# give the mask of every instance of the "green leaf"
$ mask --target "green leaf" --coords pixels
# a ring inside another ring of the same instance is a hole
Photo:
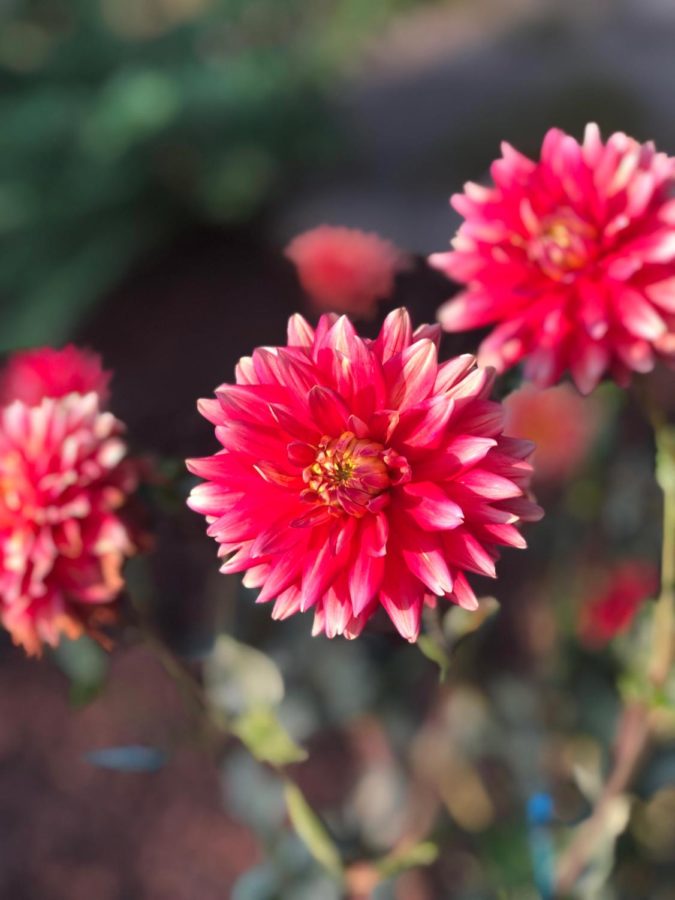
[[[206,663],[204,672],[206,696],[209,704],[226,717],[243,715],[248,712],[259,708],[268,709],[279,704],[284,697],[284,685],[282,675],[273,660],[259,650],[237,641],[229,635],[220,635]]]
[[[657,448],[656,465],[656,477],[659,485],[666,494],[675,491],[675,427],[667,426],[661,426],[656,433]]]
[[[226,221],[239,221],[248,217],[259,207],[265,195],[269,193],[276,177],[275,161],[260,148],[253,144],[233,148],[223,155],[205,176],[201,194],[203,206],[214,218]]]
[[[276,766],[282,766],[304,761],[307,757],[307,752],[296,743],[281,724],[272,709],[258,708],[249,711],[238,717],[231,728],[232,732],[238,736],[257,760]]]
[[[432,864],[437,859],[439,850],[436,844],[430,841],[426,841],[414,845],[401,851],[394,852],[375,862],[375,867],[383,878],[392,878],[409,869]]]
[[[91,638],[84,636],[76,640],[63,639],[52,652],[53,658],[57,665],[70,681],[70,698],[73,705],[83,705],[89,702],[97,696],[103,686],[108,669],[108,657],[105,651]]]
[[[498,612],[499,604],[495,597],[479,597],[479,605],[477,610],[467,610],[455,605],[446,614],[443,621],[443,630],[452,645],[469,634],[473,633]]]
[[[100,92],[97,105],[92,108],[82,125],[81,138],[84,149],[107,163],[114,163],[118,157],[137,143],[154,135],[170,124],[179,110],[181,101],[178,80],[170,77],[160,70],[140,69],[135,71],[123,70],[114,74],[106,83]]]
[[[434,638],[427,634],[423,634],[418,639],[417,644],[421,652],[429,659],[438,665],[440,671],[439,678],[442,683],[445,679],[450,665],[450,658],[444,647],[441,646]]]
[[[309,805],[299,788],[291,782],[287,782],[284,791],[289,818],[298,836],[318,863],[336,878],[342,879],[343,869],[339,851],[325,827],[317,815]]]

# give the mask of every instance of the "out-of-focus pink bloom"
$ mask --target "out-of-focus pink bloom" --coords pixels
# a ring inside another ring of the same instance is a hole
[[[535,479],[552,482],[568,479],[583,462],[597,437],[605,418],[603,406],[592,398],[582,398],[568,383],[544,390],[540,390],[528,383],[504,398],[505,418],[505,433],[529,439],[534,443],[536,448],[532,460]]]
[[[478,361],[502,371],[525,359],[525,375],[543,388],[556,383],[568,368],[582,393],[590,392],[607,372],[622,385],[628,384],[632,372],[651,371],[657,354],[675,359],[675,200],[670,198],[675,176],[675,160],[618,132],[604,144],[596,125],[587,125],[583,144],[558,129],[550,129],[543,142],[540,161],[534,162],[504,143],[501,157],[490,167],[495,186],[466,185],[464,194],[452,196],[452,205],[465,218],[449,253],[433,254],[430,263],[467,287],[464,291],[439,309],[439,320],[447,331],[459,331],[499,323],[481,345]]]
[[[38,654],[44,642],[56,646],[62,634],[75,638],[85,630],[95,635],[100,626],[115,618],[110,605],[122,588],[121,565],[135,549],[122,509],[137,480],[136,467],[127,459],[121,424],[111,413],[102,411],[99,391],[104,391],[108,376],[102,371],[97,357],[69,348],[63,351],[37,351],[18,355],[9,365],[9,375],[2,380],[4,405],[0,410],[0,618],[16,643],[23,645],[29,654]],[[21,398],[9,403],[8,391],[13,388]]]
[[[638,610],[645,601],[655,595],[658,590],[659,578],[657,568],[643,561],[632,560],[619,564],[606,577],[604,582],[586,602],[582,608],[580,617],[579,634],[582,641],[591,648],[601,647],[617,635],[628,630]]]
[[[213,423],[222,449],[214,456],[187,461],[190,471],[207,480],[192,491],[189,506],[207,517],[210,535],[219,542],[224,573],[246,572],[245,585],[260,589],[258,602],[275,601],[272,616],[279,619],[313,608],[315,633],[356,637],[379,606],[384,607],[400,634],[412,642],[418,637],[422,607],[440,596],[471,610],[478,604],[465,575],[466,571],[494,577],[498,545],[525,547],[518,524],[538,518],[542,512],[526,495],[532,469],[526,461],[532,449],[529,442],[504,437],[502,406],[488,399],[494,372],[476,367],[474,357],[467,355],[437,364],[438,326],[423,326],[413,333],[408,313],[401,308],[388,316],[376,341],[360,339],[347,317],[322,316],[315,332],[298,314],[289,320],[288,347],[260,348],[238,362],[235,385],[221,385],[213,399],[199,401],[200,412]]]
[[[45,397],[58,398],[71,393],[86,394],[93,391],[99,396],[102,405],[108,400],[108,389],[111,373],[103,370],[101,359],[97,354],[69,345],[60,350],[48,347],[33,349],[15,353],[9,360],[0,377],[0,404],[6,404],[18,399],[30,405],[36,405]]]
[[[354,317],[365,319],[374,318],[377,300],[388,298],[393,293],[395,274],[409,265],[407,257],[392,243],[374,234],[351,228],[323,225],[303,233],[292,240],[285,250],[286,256],[295,264],[302,287],[319,310],[346,313]]]

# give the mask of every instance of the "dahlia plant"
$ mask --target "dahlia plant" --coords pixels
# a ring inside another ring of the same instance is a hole
[[[235,385],[221,385],[214,400],[200,400],[200,412],[213,423],[221,449],[216,455],[188,461],[190,471],[207,480],[192,491],[189,506],[207,517],[209,534],[219,543],[223,573],[246,572],[245,585],[259,589],[258,602],[274,601],[274,619],[313,609],[314,632],[355,638],[378,608],[383,607],[401,635],[411,642],[418,638],[422,608],[441,597],[471,610],[478,606],[466,572],[494,577],[499,546],[525,547],[518,525],[539,518],[541,511],[528,496],[530,443],[503,435],[503,409],[489,398],[495,372],[477,367],[473,355],[460,356],[439,365],[437,353],[438,327],[422,326],[414,332],[406,309],[391,312],[375,340],[362,340],[346,317],[322,316],[315,330],[298,314],[289,321],[287,347],[259,348],[237,364]]]
[[[61,349],[47,347],[19,352],[10,357],[0,375],[0,404],[5,405],[18,400],[32,406],[39,405],[43,398],[60,398],[72,393],[82,395],[94,393],[103,408],[109,399],[109,384],[112,374],[102,368],[102,361],[98,355],[69,344]]]
[[[531,440],[535,446],[532,462],[535,482],[551,484],[566,482],[582,468],[607,421],[607,410],[602,398],[596,395],[584,398],[570,383],[563,383],[541,391],[530,383],[526,383],[504,397],[505,419],[505,433],[519,436]]]
[[[548,131],[542,144],[540,160],[532,161],[504,142],[501,157],[490,167],[494,185],[466,184],[464,193],[452,196],[452,205],[465,219],[452,243],[452,252],[432,254],[429,262],[466,288],[439,310],[439,321],[447,331],[461,331],[498,323],[479,348],[478,361],[501,372],[524,360],[526,377],[543,387],[555,384],[568,369],[581,392],[589,393],[606,373],[625,387],[633,372],[650,372],[657,357],[675,358],[675,199],[671,199],[675,178],[675,161],[649,143],[642,145],[620,132],[603,142],[596,125],[589,124],[582,144],[558,129]]]
[[[389,298],[393,291],[396,274],[409,266],[409,258],[393,244],[376,234],[346,227],[323,225],[296,236],[285,249],[285,255],[295,265],[300,282],[313,307],[320,312],[329,311],[347,314],[358,319],[373,319],[377,310],[377,301]]]
[[[314,636],[357,638],[378,617],[408,642],[420,641],[421,649],[448,670],[453,644],[496,604],[478,602],[473,576],[494,578],[501,548],[526,548],[521,528],[543,514],[531,495],[533,437],[539,445],[538,473],[543,490],[579,472],[599,431],[600,405],[559,381],[568,373],[582,394],[590,393],[607,374],[621,385],[675,357],[675,160],[620,133],[604,142],[591,124],[581,144],[555,128],[547,133],[537,162],[504,145],[489,186],[469,185],[451,201],[464,218],[450,253],[434,254],[430,263],[461,283],[460,293],[439,309],[439,325],[413,326],[407,309],[390,311],[375,338],[360,337],[348,317],[373,318],[378,300],[388,298],[407,259],[395,246],[373,234],[327,225],[299,236],[285,248],[315,309],[322,313],[315,328],[298,313],[289,319],[286,345],[257,348],[236,365],[234,383],[224,383],[197,406],[214,428],[218,451],[186,463],[200,482],[192,487],[187,505],[205,518],[226,575],[238,574],[277,620],[312,611]],[[0,373],[0,619],[15,641],[33,655],[64,637],[101,636],[124,584],[123,563],[138,547],[127,506],[138,482],[138,466],[128,457],[122,424],[107,410],[109,378],[96,354],[70,347],[19,352]],[[612,801],[626,789],[653,728],[651,714],[672,671],[675,618],[675,434],[661,411],[649,409],[656,431],[658,481],[665,495],[661,587],[651,566],[641,560],[614,564],[600,589],[587,595],[575,632],[594,651],[629,630],[658,589],[648,658],[636,652],[641,691],[627,700],[619,730],[616,766],[593,811],[540,889],[542,897],[570,891],[611,826]],[[220,634],[199,679],[149,631],[148,642],[211,730],[236,736],[257,758],[283,773],[289,818],[326,869],[361,896],[409,852],[414,865],[434,858],[426,843],[423,857],[407,834],[377,869],[370,858],[348,867],[283,767],[307,757],[275,719],[284,681],[270,658]],[[433,805],[440,795],[456,821],[477,827],[493,810],[488,797],[478,815],[453,799],[449,775],[483,788],[482,780],[454,748],[434,759]],[[496,324],[476,353],[439,360],[441,333]],[[500,403],[490,397],[496,376],[523,361],[527,384]],[[424,728],[433,733],[445,725],[440,705]],[[542,840],[540,810],[531,843]],[[423,740],[413,750],[426,760],[428,746]],[[441,617],[445,602],[463,609]]]
[[[76,637],[85,632],[100,636],[100,627],[115,618],[111,605],[124,585],[121,569],[124,560],[134,552],[134,542],[122,509],[138,478],[127,457],[122,424],[101,407],[109,381],[96,356],[68,347],[61,351],[46,349],[17,354],[11,359],[0,380],[0,487],[0,618],[16,643],[22,645],[29,654],[39,654],[44,643],[56,645],[62,636]]]
[[[459,331],[496,324],[478,349],[478,364],[494,366],[501,373],[523,361],[524,376],[541,388],[551,387],[568,372],[581,393],[590,393],[606,375],[625,388],[635,373],[649,373],[660,358],[671,365],[675,359],[675,160],[648,143],[642,144],[620,132],[603,141],[596,125],[589,124],[581,144],[557,128],[546,133],[538,160],[527,158],[507,144],[502,144],[502,157],[491,165],[491,185],[466,184],[464,193],[452,197],[451,203],[464,219],[448,253],[433,253],[429,263],[462,285],[459,295],[440,307],[437,317],[446,331]],[[657,479],[664,492],[663,542],[661,587],[654,611],[650,657],[638,659],[640,690],[627,701],[618,730],[616,764],[593,815],[580,829],[559,864],[555,886],[563,895],[571,890],[611,826],[608,818],[614,797],[625,791],[651,734],[650,710],[670,676],[674,655],[675,605],[675,433],[662,412],[653,408],[646,389],[640,402],[654,427],[657,456]],[[619,582],[586,607],[582,629],[586,642],[598,645],[629,626],[638,606],[655,588],[624,565],[619,570]]]

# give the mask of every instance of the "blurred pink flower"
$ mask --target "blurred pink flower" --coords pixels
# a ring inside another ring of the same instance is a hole
[[[532,461],[535,478],[542,481],[558,481],[567,479],[577,470],[587,456],[602,427],[605,416],[603,406],[593,398],[582,398],[568,383],[544,390],[540,390],[528,383],[504,398],[505,418],[504,433],[529,439],[536,445]]]
[[[62,634],[74,637],[86,630],[96,635],[97,627],[115,618],[109,606],[122,588],[121,565],[134,550],[131,534],[120,513],[137,480],[136,467],[125,459],[126,448],[121,436],[123,425],[108,412],[101,411],[98,391],[104,391],[108,376],[102,372],[98,358],[71,348],[61,351],[37,351],[20,354],[8,364],[9,374],[2,379],[4,405],[0,410],[0,618],[16,643],[23,645],[29,654],[39,654],[43,643],[57,644]],[[22,398],[11,402],[7,392],[13,385]],[[77,387],[93,388],[86,393],[77,393]]]
[[[532,467],[525,461],[532,449],[530,443],[502,436],[502,406],[488,400],[494,372],[477,368],[470,354],[437,364],[438,326],[423,326],[413,333],[408,313],[401,309],[389,314],[376,341],[360,339],[347,317],[322,316],[315,332],[300,315],[290,318],[287,347],[260,348],[238,362],[235,385],[221,385],[213,399],[199,401],[200,412],[213,423],[222,449],[214,456],[187,461],[190,471],[207,480],[192,491],[189,506],[207,517],[209,534],[219,542],[224,573],[246,571],[245,585],[261,589],[257,602],[275,601],[272,616],[279,619],[314,608],[314,632],[355,638],[378,607],[383,606],[401,635],[412,642],[418,637],[422,607],[440,596],[471,610],[478,604],[464,573],[468,571],[494,577],[498,545],[525,547],[516,525],[540,517],[541,511],[526,495]]]
[[[333,311],[364,319],[373,318],[376,312],[376,301],[389,297],[393,293],[395,274],[409,266],[408,258],[392,243],[375,234],[344,227],[323,225],[303,233],[292,240],[285,250],[286,256],[295,264],[302,286],[319,311]]]
[[[4,370],[0,375],[0,405],[20,400],[30,405],[36,405],[45,397],[57,398],[72,393],[86,394],[92,391],[98,394],[103,405],[108,400],[108,384],[112,373],[103,370],[100,357],[96,354],[67,344],[62,350],[46,347],[18,352],[11,356]]]
[[[588,599],[582,608],[579,626],[579,635],[584,644],[592,648],[601,647],[617,635],[628,630],[636,614],[643,603],[657,593],[659,585],[659,577],[657,568],[651,564],[641,561],[632,560],[620,563],[605,577],[604,584]]]
[[[622,385],[628,384],[632,372],[650,372],[659,353],[675,359],[675,200],[670,199],[675,176],[675,160],[655,151],[652,143],[642,145],[622,133],[615,133],[603,144],[596,124],[587,125],[583,145],[556,128],[545,135],[539,162],[532,161],[504,143],[501,158],[492,164],[493,188],[467,183],[464,194],[452,197],[452,205],[466,218],[453,242],[452,252],[433,254],[430,263],[467,288],[439,309],[439,321],[448,332],[499,323],[481,345],[478,362],[504,370],[525,359],[525,374],[542,388],[556,383],[568,368],[580,391],[590,393],[607,371]]]

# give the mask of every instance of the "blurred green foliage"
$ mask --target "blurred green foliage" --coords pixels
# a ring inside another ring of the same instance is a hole
[[[327,114],[327,92],[339,67],[356,59],[364,37],[410,0],[324,0],[307,4],[304,0],[16,0],[5,13],[0,39],[0,114],[3,124],[0,144],[0,349],[65,339],[87,308],[142,251],[191,221],[245,222],[282,189],[291,190],[294,172],[328,163],[340,149]]]
[[[204,672],[207,702],[212,716],[241,740],[257,760],[279,767],[305,760],[308,754],[290,736],[277,717],[277,709],[284,697],[284,683],[280,670],[271,658],[255,648],[239,642],[226,633],[217,638],[212,652],[206,661]]]
[[[86,635],[75,640],[64,638],[52,652],[53,658],[59,668],[69,680],[70,688],[70,702],[75,706],[85,705],[93,700],[103,689],[109,668],[109,658],[100,645]]]
[[[320,820],[307,802],[299,788],[291,782],[287,782],[285,788],[285,795],[288,814],[295,830],[314,858],[330,873],[335,877],[339,879],[342,873],[342,865],[340,855],[330,836]]]

